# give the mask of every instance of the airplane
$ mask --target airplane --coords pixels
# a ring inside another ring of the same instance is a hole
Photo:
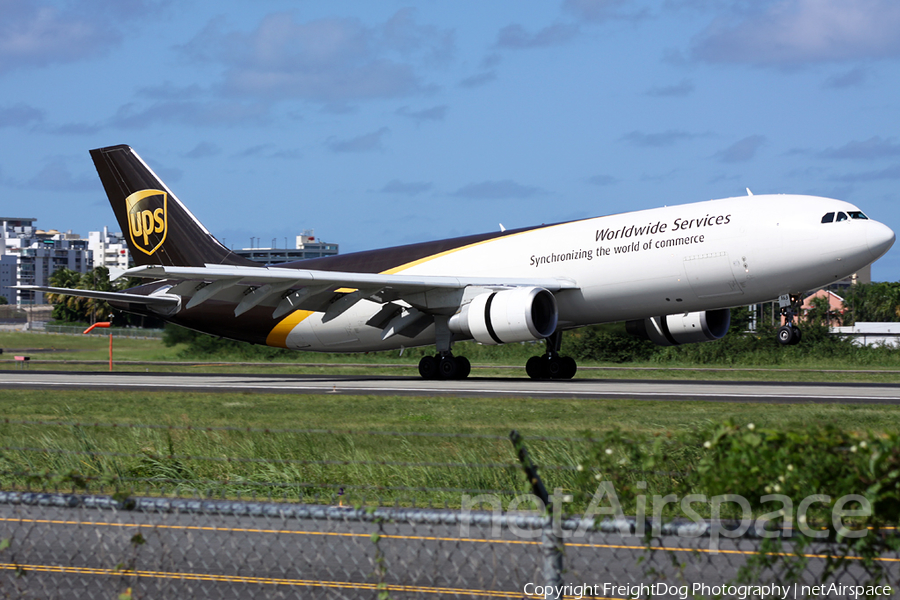
[[[452,343],[469,339],[487,345],[544,340],[547,351],[526,361],[525,372],[533,379],[570,379],[576,374],[577,362],[560,354],[562,332],[592,324],[625,321],[628,331],[664,346],[718,340],[730,326],[730,308],[778,299],[786,324],[776,332],[782,345],[799,343],[801,334],[794,319],[802,295],[848,276],[882,256],[895,242],[895,232],[846,201],[805,195],[751,195],[721,199],[508,230],[266,266],[238,256],[218,241],[130,147],[121,144],[89,151],[136,265],[128,270],[111,270],[110,279],[126,276],[152,280],[123,292],[105,292],[37,286],[18,286],[22,289],[104,299],[118,310],[154,316],[208,334],[275,347],[324,352],[365,352],[434,345],[437,353],[422,358],[417,369],[426,380],[467,378],[471,365],[465,357],[452,355]]]

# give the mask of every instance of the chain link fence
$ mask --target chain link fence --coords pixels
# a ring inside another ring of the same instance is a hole
[[[0,421],[0,483],[0,596],[15,598],[487,598],[624,598],[893,597],[900,588],[900,556],[895,550],[861,556],[854,546],[830,538],[803,544],[797,534],[724,520],[640,520],[603,515],[605,504],[587,516],[566,516],[558,508],[567,500],[564,488],[549,495],[543,485],[565,480],[578,467],[550,460],[573,455],[580,440],[514,437],[515,446],[502,436],[388,432],[351,432],[91,423]],[[358,450],[364,443],[405,448],[405,460],[364,460]],[[295,455],[276,440],[286,437],[302,449]],[[470,448],[455,461],[448,442]],[[435,452],[414,451],[406,447],[417,440]],[[553,456],[541,446],[567,449]],[[890,540],[894,531],[871,532]],[[551,507],[549,511],[531,510],[536,504]]]
[[[102,330],[102,335],[107,336],[111,335],[115,338],[144,339],[161,339],[163,335],[163,329],[149,329],[133,327],[110,327]],[[83,335],[87,326],[80,326],[58,325],[46,323],[41,323],[40,326],[35,325],[34,329],[39,329],[41,333],[66,335]]]

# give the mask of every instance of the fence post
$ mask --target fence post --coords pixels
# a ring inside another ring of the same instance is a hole
[[[537,467],[531,460],[523,441],[522,436],[514,429],[510,434],[510,438],[517,452],[518,458],[523,467],[534,494],[541,500],[548,515],[549,523],[543,528],[541,542],[543,583],[545,592],[544,598],[548,600],[557,600],[562,597],[561,593],[563,584],[562,580],[564,547],[561,535],[557,535],[557,528],[554,522],[554,510],[550,503],[550,499],[545,486],[537,472]]]

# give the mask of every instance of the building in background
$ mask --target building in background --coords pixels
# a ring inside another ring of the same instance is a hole
[[[827,287],[830,289],[845,289],[853,285],[860,284],[866,284],[871,283],[871,269],[872,265],[870,264],[859,271],[846,278],[837,281],[829,286]]]
[[[102,231],[91,231],[88,235],[88,249],[92,251],[93,263],[93,268],[101,266],[110,268],[126,269],[130,267],[130,254],[123,233],[109,233],[108,228],[104,227]]]
[[[337,255],[339,251],[339,244],[324,242],[316,239],[313,230],[305,230],[303,234],[296,236],[295,248],[278,248],[274,247],[266,248],[245,248],[233,251],[238,255],[256,262],[271,265],[297,261],[312,258]],[[278,238],[273,238],[273,247],[276,243]]]
[[[13,286],[17,285],[17,256],[4,254],[0,256],[0,297],[4,298],[8,304],[15,304],[16,296],[16,291]]]
[[[7,298],[9,304],[24,305],[45,304],[44,294],[25,290],[11,289],[16,285],[49,285],[49,278],[57,269],[64,268],[84,273],[93,267],[92,255],[88,247],[88,241],[69,231],[64,233],[54,230],[43,231],[34,227],[35,218],[0,218],[0,284],[0,294]]]
[[[18,284],[18,261],[23,242],[33,238],[36,230],[34,226],[35,218],[20,218],[0,217],[0,296],[4,296],[9,304],[17,304],[17,291],[12,287]]]

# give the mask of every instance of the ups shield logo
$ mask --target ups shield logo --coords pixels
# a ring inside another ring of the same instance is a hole
[[[155,253],[162,245],[166,238],[167,230],[167,195],[164,191],[148,189],[133,193],[125,199],[130,238],[136,248],[148,255]]]

